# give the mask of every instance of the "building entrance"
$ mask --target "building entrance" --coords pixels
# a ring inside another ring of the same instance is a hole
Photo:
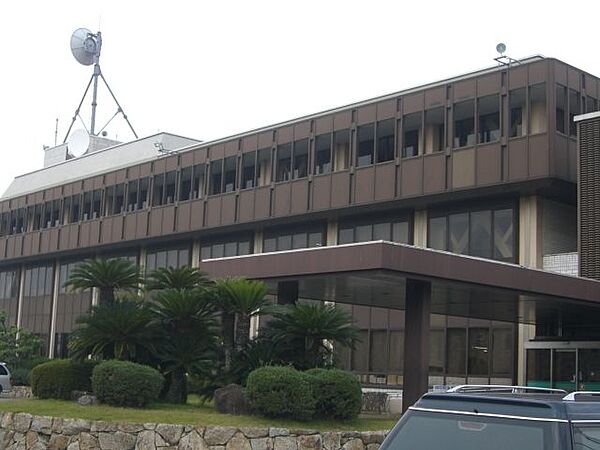
[[[570,391],[600,391],[600,342],[570,343],[554,343],[535,343],[534,348],[527,348],[527,364],[526,377],[528,386],[545,387],[563,389]]]

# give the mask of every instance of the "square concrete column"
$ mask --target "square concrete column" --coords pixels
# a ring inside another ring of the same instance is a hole
[[[422,395],[428,391],[429,359],[430,318],[431,296],[431,284],[420,280],[406,279],[406,297],[404,351],[403,401],[402,406],[404,411],[418,400]]]
[[[281,281],[277,283],[277,304],[282,305],[288,305],[297,303],[298,299],[298,281],[293,280],[291,281]]]

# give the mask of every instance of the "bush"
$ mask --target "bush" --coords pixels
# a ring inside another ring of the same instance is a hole
[[[15,368],[17,369],[12,369],[11,374],[11,381],[14,386],[29,386],[30,382],[29,383],[30,370],[23,368]]]
[[[100,402],[115,406],[143,407],[149,403],[158,399],[164,382],[163,376],[156,370],[148,366],[125,361],[111,360],[102,363],[95,367],[92,376],[92,385],[93,391]]]
[[[71,392],[75,390],[82,391],[91,391],[91,375],[96,362],[92,361],[74,361],[61,359],[57,359],[40,364],[33,368],[30,373],[29,380],[31,384],[33,394],[39,398],[43,398],[63,399],[67,400],[71,399]]]
[[[312,418],[315,412],[315,405],[316,401],[312,389],[312,384],[309,376],[290,367],[274,366],[267,366],[252,371],[248,376],[246,388],[246,395],[252,410],[267,417],[275,417],[290,418],[300,420],[308,420]]]
[[[361,410],[362,402],[362,393],[360,384],[356,378],[350,373],[337,369],[312,369],[305,372],[312,380],[314,395],[316,399],[316,415],[322,417],[332,417],[336,419],[349,419],[357,417]]]

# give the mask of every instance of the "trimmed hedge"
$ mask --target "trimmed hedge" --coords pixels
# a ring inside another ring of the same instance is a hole
[[[361,411],[362,401],[362,393],[360,384],[356,378],[350,373],[337,369],[325,370],[327,369],[312,369],[304,372],[312,378],[313,391],[316,401],[316,416],[346,420],[356,418]]]
[[[70,400],[72,391],[76,390],[81,391],[91,391],[91,377],[94,366],[98,363],[94,361],[76,361],[61,359],[57,359],[37,365],[31,371],[29,376],[33,395],[41,399],[46,399],[48,398]]]
[[[246,395],[252,410],[267,417],[280,418],[290,418],[298,420],[308,420],[312,418],[315,412],[316,401],[312,389],[311,377],[290,367],[276,366],[267,366],[252,371],[248,377],[246,387]]]
[[[94,368],[92,376],[92,385],[93,391],[100,402],[114,406],[143,407],[149,403],[158,399],[164,383],[164,378],[158,371],[148,366],[125,361],[111,360],[100,363]]]

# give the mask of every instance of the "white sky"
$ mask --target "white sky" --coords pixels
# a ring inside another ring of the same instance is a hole
[[[313,0],[291,1],[116,1],[112,0],[82,1],[5,1],[0,12],[0,131],[2,138],[0,166],[0,192],[4,191],[14,176],[43,167],[43,145],[54,145],[55,119],[59,119],[57,142],[61,143],[93,69],[77,64],[69,49],[70,34],[81,26],[104,34],[100,67],[140,137],[166,131],[206,141],[494,65],[496,43],[506,42],[508,55],[517,58],[538,54],[555,57],[596,75],[600,75],[597,25],[600,9],[599,1],[391,1]],[[101,85],[98,111],[97,130],[117,111]],[[121,116],[108,126],[109,137],[127,141],[133,138]],[[91,95],[81,109],[89,126]],[[79,120],[73,129],[83,128]]]

